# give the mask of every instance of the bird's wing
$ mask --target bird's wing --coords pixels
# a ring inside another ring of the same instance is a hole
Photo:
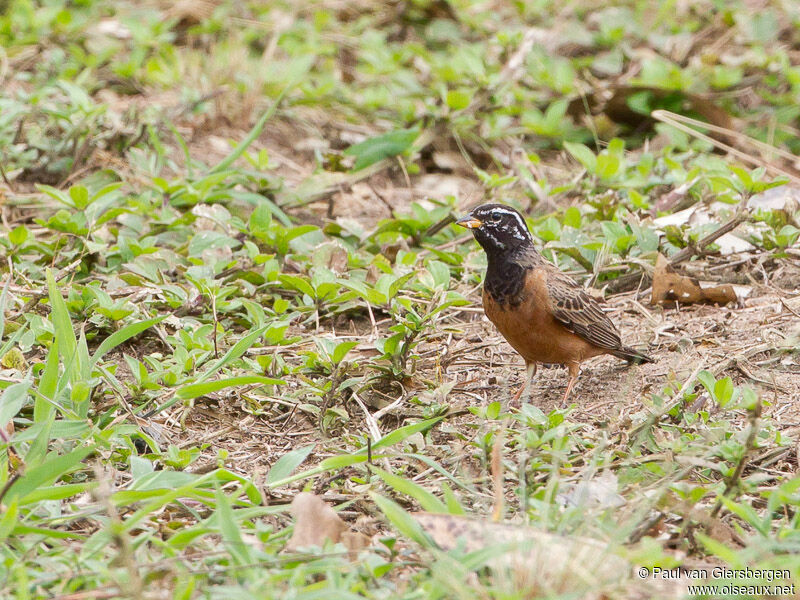
[[[620,336],[615,326],[604,313],[595,299],[590,296],[576,283],[568,276],[555,269],[548,269],[546,284],[551,303],[552,315],[569,330],[597,347],[612,350],[616,350],[622,347]]]

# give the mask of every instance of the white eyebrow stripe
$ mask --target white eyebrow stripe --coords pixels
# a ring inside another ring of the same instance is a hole
[[[520,226],[521,229],[524,233],[525,238],[520,238],[515,235],[519,239],[531,238],[527,225],[521,215],[516,211],[511,209],[507,209],[500,207],[495,207],[490,210],[490,212],[497,213],[514,216]]]

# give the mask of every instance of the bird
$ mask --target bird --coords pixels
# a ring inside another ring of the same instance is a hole
[[[536,248],[532,236],[522,215],[510,206],[496,203],[478,205],[455,224],[469,229],[487,256],[488,262],[482,295],[483,311],[508,342],[524,359],[526,366],[526,380],[511,400],[512,405],[518,406],[521,395],[529,389],[539,363],[567,365],[569,378],[561,403],[565,404],[577,380],[582,362],[597,355],[610,354],[634,364],[654,361],[651,357],[623,344],[618,330],[599,305],[580,285],[541,255]]]

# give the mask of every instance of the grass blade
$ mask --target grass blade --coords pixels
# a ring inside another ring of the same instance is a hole
[[[224,543],[235,563],[240,566],[250,564],[253,562],[250,546],[245,543],[238,525],[236,521],[234,511],[228,498],[219,486],[217,486],[216,493],[216,515],[219,525],[220,532]]]
[[[370,496],[375,503],[391,524],[403,535],[416,542],[425,548],[435,547],[435,545],[425,532],[417,521],[397,503],[389,499],[373,492]]]
[[[64,362],[73,361],[70,379],[74,381],[80,376],[80,367],[75,359],[77,348],[77,340],[65,301],[57,287],[52,271],[48,269],[46,274],[51,310],[50,318],[55,330],[55,335],[58,340],[58,350]]]
[[[266,478],[267,484],[272,484],[291,475],[292,472],[303,463],[316,446],[316,444],[311,444],[307,446],[290,451],[279,458],[272,467],[268,473]]]
[[[177,390],[175,396],[180,399],[192,399],[218,391],[226,388],[238,386],[255,384],[264,385],[278,385],[286,383],[282,380],[261,376],[251,375],[253,376],[238,376],[207,382],[189,384],[181,387]]]
[[[206,380],[217,371],[238,358],[248,350],[262,334],[266,331],[269,326],[263,326],[251,332],[242,338],[232,347],[228,351],[224,356],[217,361],[206,371],[196,381],[201,382]]]
[[[82,447],[71,452],[46,461],[42,464],[29,470],[9,488],[4,500],[8,502],[18,498],[21,506],[29,503],[28,497],[36,492],[38,488],[50,485],[60,478],[82,466],[82,461],[96,449],[92,447]],[[36,495],[30,497],[37,499]]]
[[[446,505],[429,491],[412,481],[393,474],[373,466],[373,471],[381,477],[381,479],[397,491],[412,497],[418,501],[423,509],[429,512],[447,514],[449,511]]]
[[[91,357],[90,363],[93,367],[107,353],[118,346],[148,329],[164,320],[166,315],[130,324],[115,332],[103,340],[103,341]]]
[[[263,130],[266,124],[274,115],[289,91],[294,88],[297,82],[288,85],[283,89],[271,106],[267,109],[247,135],[226,157],[210,170],[210,174],[226,170],[235,162],[258,137]]]
[[[6,282],[0,295],[0,341],[2,341],[3,336],[4,332],[5,310],[7,299],[7,292],[11,282],[12,278],[10,274]]]

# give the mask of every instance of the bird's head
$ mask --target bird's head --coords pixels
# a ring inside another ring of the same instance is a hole
[[[489,255],[503,255],[512,253],[520,249],[533,248],[533,240],[523,217],[520,213],[511,207],[500,204],[491,203],[479,206],[474,209],[466,216],[458,220],[456,224],[471,230],[476,240]]]

